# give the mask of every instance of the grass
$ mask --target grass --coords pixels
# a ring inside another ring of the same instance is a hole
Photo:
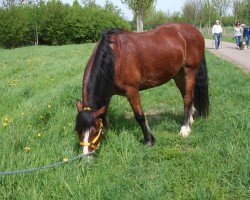
[[[144,110],[157,141],[155,146],[150,148],[142,144],[142,132],[135,121],[127,100],[123,97],[113,96],[109,111],[110,127],[108,134],[108,139],[102,142],[100,150],[95,159],[88,162],[81,160],[66,164],[61,167],[53,168],[26,174],[0,176],[0,199],[129,199],[250,199],[249,157],[250,105],[250,80],[249,76],[233,65],[217,58],[207,51],[207,60],[210,82],[211,111],[209,117],[205,119],[197,119],[188,138],[183,139],[178,134],[182,120],[182,101],[178,90],[172,81],[160,87],[141,92]],[[50,163],[61,161],[65,158],[71,158],[81,153],[78,142],[73,130],[76,112],[75,105],[75,99],[81,99],[81,85],[83,69],[94,46],[93,44],[53,47],[40,46],[36,47],[28,47],[10,50],[0,50],[0,84],[0,121],[0,171],[9,171],[46,165]]]

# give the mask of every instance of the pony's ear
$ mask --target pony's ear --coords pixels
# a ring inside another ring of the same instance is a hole
[[[105,106],[104,106],[98,110],[97,111],[93,113],[94,117],[96,118],[104,114],[105,112]]]
[[[78,112],[80,112],[82,109],[82,103],[78,98],[76,101],[76,107]]]

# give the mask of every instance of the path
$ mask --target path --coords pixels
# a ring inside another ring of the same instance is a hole
[[[244,50],[240,50],[236,49],[236,43],[222,42],[221,48],[217,50],[214,49],[214,44],[212,40],[209,40],[205,39],[205,45],[207,50],[208,50],[217,56],[234,63],[235,64],[249,73],[250,73],[250,46],[248,49]]]

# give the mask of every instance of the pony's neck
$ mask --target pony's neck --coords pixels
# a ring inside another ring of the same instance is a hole
[[[114,56],[113,51],[109,45],[110,43],[110,37],[111,33],[103,33],[102,38],[99,44],[88,62],[84,75],[84,102],[85,106],[88,106],[95,110],[99,109],[103,106],[107,107],[113,94],[114,78]]]

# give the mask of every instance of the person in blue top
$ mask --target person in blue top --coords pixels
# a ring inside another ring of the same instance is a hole
[[[245,26],[243,29],[243,37],[245,41],[246,45],[247,49],[249,45],[250,31],[250,26]]]

